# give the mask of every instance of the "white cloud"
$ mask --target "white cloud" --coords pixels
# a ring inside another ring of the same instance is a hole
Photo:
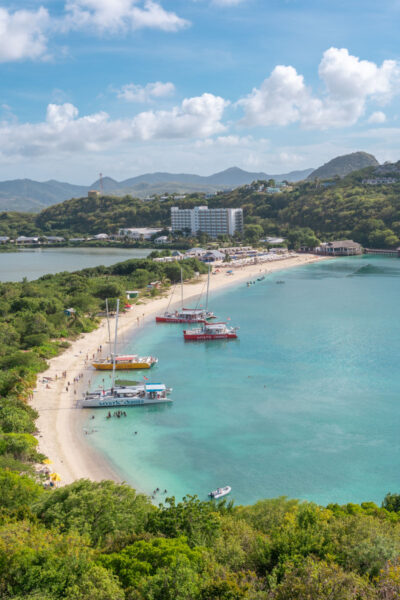
[[[386,121],[386,114],[381,111],[377,111],[373,113],[372,113],[368,119],[368,123],[377,124],[385,123]]]
[[[307,128],[327,129],[333,127],[343,127],[355,124],[364,113],[367,101],[372,100],[381,104],[388,103],[400,88],[400,68],[398,62],[391,60],[384,61],[380,67],[373,63],[350,55],[347,49],[330,48],[324,54],[319,66],[319,75],[324,84],[325,91],[321,97],[316,97],[306,85],[303,77],[291,66],[277,66],[259,88],[254,88],[250,94],[236,103],[244,108],[245,114],[242,123],[249,126],[287,125],[296,122]]]
[[[47,50],[47,34],[50,24],[50,19],[48,11],[45,8],[41,7],[35,11],[25,10],[18,10],[13,13],[4,8],[0,8],[0,62],[15,61],[26,59],[37,59],[45,57]]]
[[[153,28],[171,32],[177,31],[189,25],[188,21],[181,18],[173,12],[166,11],[159,3],[153,0],[67,0],[65,7],[67,16],[63,24],[65,28],[69,27],[79,29],[94,28],[101,32],[109,31],[114,32],[122,30],[132,30],[144,28]]]
[[[124,85],[117,93],[118,98],[124,99],[129,102],[137,102],[144,103],[149,102],[155,99],[166,97],[173,95],[175,91],[175,87],[173,83],[169,82],[164,83],[160,82],[156,82],[152,83],[148,83],[146,86],[137,85],[132,83]]]
[[[34,60],[46,58],[48,41],[49,36],[61,33],[67,33],[71,30],[93,30],[99,33],[109,33],[114,34],[124,31],[151,28],[169,32],[175,32],[186,27],[191,24],[173,12],[165,10],[160,3],[154,0],[66,0],[63,14],[59,17],[51,16],[46,8],[41,7],[36,10],[19,10],[12,12],[0,6],[0,63],[28,59]]]
[[[180,106],[168,111],[149,111],[140,113],[130,119],[111,119],[107,113],[103,111],[79,118],[77,107],[69,103],[61,104],[49,104],[47,108],[46,120],[37,124],[26,123],[4,122],[0,123],[0,155],[9,156],[32,156],[49,155],[54,157],[56,154],[82,152],[98,152],[114,146],[152,140],[166,140],[200,138],[208,137],[221,132],[225,129],[221,122],[224,110],[228,103],[222,98],[207,93],[201,96],[185,99]]]
[[[221,122],[224,110],[229,103],[222,98],[206,93],[201,96],[183,100],[181,107],[176,107],[170,111],[149,111],[138,114],[132,121],[132,135],[137,139],[145,140],[154,139],[186,138],[207,137],[223,131],[225,128]]]

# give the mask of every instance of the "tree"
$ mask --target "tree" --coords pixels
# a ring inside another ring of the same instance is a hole
[[[270,596],[271,600],[368,600],[376,600],[375,590],[366,580],[353,573],[346,573],[337,565],[309,558],[299,566],[292,566],[286,574],[281,583],[275,588]]]
[[[27,476],[5,471],[0,471],[0,509],[3,511],[14,511],[22,507],[27,507],[36,501],[44,492],[43,487],[35,482],[33,479]]]
[[[152,511],[152,507],[147,498],[125,484],[116,484],[111,481],[93,482],[86,480],[79,480],[70,485],[54,490],[52,494],[43,498],[34,508],[35,512],[47,526],[56,526],[63,532],[75,530],[82,534],[87,534],[94,546],[107,546],[109,543],[128,539],[134,534],[143,531],[147,516]]]
[[[263,230],[261,226],[262,225],[254,224],[252,225],[245,225],[244,230],[244,239],[249,243],[255,244],[259,241],[263,234]]]

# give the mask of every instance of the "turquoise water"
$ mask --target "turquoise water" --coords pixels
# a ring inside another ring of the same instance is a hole
[[[323,503],[373,500],[379,503],[388,491],[400,492],[400,376],[399,372],[400,338],[398,299],[400,288],[400,260],[367,256],[323,262],[270,275],[262,282],[248,288],[244,285],[212,296],[212,309],[221,317],[231,317],[232,323],[240,326],[240,341],[183,343],[181,325],[148,325],[125,347],[159,356],[159,365],[152,371],[151,380],[164,382],[174,388],[172,405],[129,409],[127,418],[105,420],[106,411],[96,410],[96,433],[89,436],[92,443],[106,454],[129,483],[148,493],[158,487],[179,498],[188,493],[205,497],[208,491],[226,483],[232,486],[232,497],[238,503],[251,503],[261,498],[285,495]],[[283,278],[285,285],[275,284]]]
[[[0,281],[21,281],[25,276],[29,281],[50,273],[57,273],[61,271],[73,271],[100,265],[107,266],[133,258],[141,258],[146,257],[152,249],[97,248],[65,248],[45,248],[25,249],[15,252],[0,253]]]

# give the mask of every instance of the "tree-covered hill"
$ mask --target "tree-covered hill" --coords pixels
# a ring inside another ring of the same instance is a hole
[[[70,200],[50,207],[35,216],[22,213],[0,213],[0,235],[60,234],[70,236],[76,234],[116,233],[120,227],[170,226],[170,206],[191,207],[200,204],[216,207],[243,207],[245,223],[245,240],[256,241],[264,235],[285,235],[293,246],[303,243],[310,245],[320,239],[351,238],[368,247],[396,247],[400,242],[400,175],[399,164],[367,168],[354,172],[342,179],[336,178],[323,181],[307,181],[284,189],[279,193],[267,193],[259,182],[209,197],[197,194],[188,195],[185,199],[177,201],[172,198],[164,201],[157,199],[147,202],[127,196],[123,197],[104,196],[96,199],[83,198]],[[366,183],[379,174],[381,183],[374,184]],[[382,169],[391,176],[382,178]]]
[[[308,177],[308,179],[327,179],[336,176],[343,177],[351,173],[351,172],[360,170],[370,166],[375,167],[380,165],[374,156],[365,152],[359,152],[361,151],[341,156],[335,158],[313,171]]]

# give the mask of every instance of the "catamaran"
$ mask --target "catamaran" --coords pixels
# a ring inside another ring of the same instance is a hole
[[[115,361],[114,359],[111,342],[109,317],[108,302],[106,298],[106,308],[108,332],[108,340],[110,348],[110,354],[107,358],[94,361],[91,365],[97,370],[112,370],[115,364],[115,370],[131,370],[148,369],[158,363],[158,358],[151,356],[142,357],[137,354],[115,356]]]
[[[208,494],[210,498],[217,499],[222,498],[231,492],[231,487],[229,486],[224,486],[226,487],[218,488]]]
[[[117,299],[117,308],[115,326],[114,347],[112,369],[112,376],[111,387],[108,389],[98,389],[91,392],[86,392],[80,403],[81,408],[112,407],[121,407],[159,404],[173,401],[168,395],[172,392],[172,388],[168,388],[164,383],[149,383],[145,377],[145,382],[138,384],[115,386],[116,354],[118,331],[119,301]]]
[[[115,357],[115,370],[129,370],[148,369],[158,363],[158,359],[152,356],[142,357],[138,355],[124,355]],[[98,370],[112,370],[114,362],[112,357],[108,357],[105,359],[101,359],[92,363],[93,366]]]
[[[227,339],[236,339],[238,327],[231,327],[227,325],[227,323],[222,322],[220,323],[203,323],[201,327],[195,329],[185,330],[183,332],[185,342],[186,341],[205,341]]]
[[[190,324],[199,323],[203,323],[210,319],[216,318],[214,314],[208,310],[209,287],[210,279],[210,270],[209,268],[207,283],[206,306],[205,308],[197,308],[191,309],[183,307],[183,274],[181,268],[181,309],[172,312],[168,310],[174,293],[174,288],[171,294],[167,309],[163,315],[156,316],[156,323],[185,323]]]
[[[98,389],[92,392],[87,392],[81,402],[81,408],[122,407],[161,404],[173,401],[168,395],[172,392],[172,388],[167,388],[163,383],[144,383],[140,385],[112,387],[107,390]]]

